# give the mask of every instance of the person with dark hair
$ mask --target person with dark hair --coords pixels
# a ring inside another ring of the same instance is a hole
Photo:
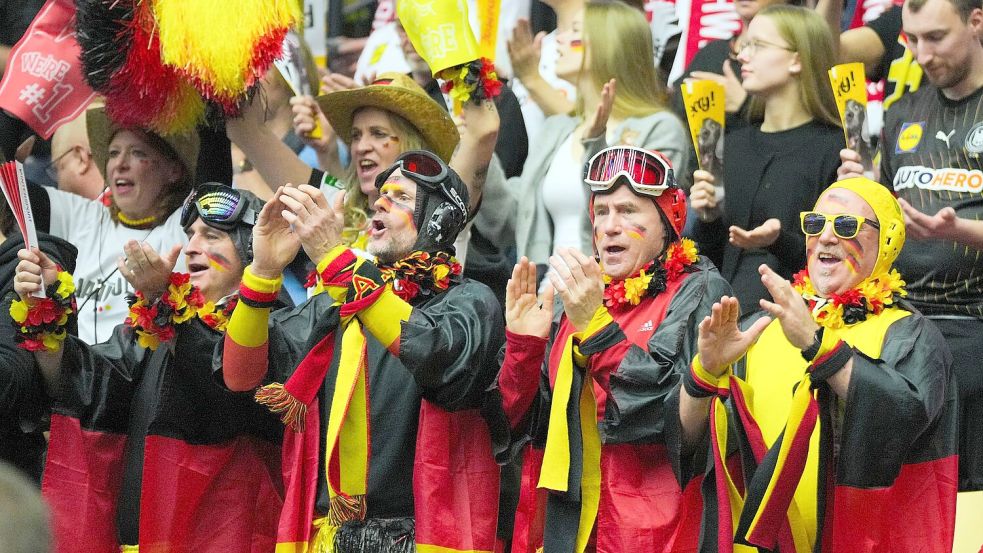
[[[682,488],[674,473],[667,438],[679,429],[668,416],[670,395],[696,348],[696,326],[719,296],[731,289],[708,260],[698,255],[692,241],[679,238],[686,219],[685,193],[677,186],[669,161],[662,153],[627,147],[612,147],[595,154],[585,171],[597,261],[569,247],[550,258],[549,287],[537,298],[536,267],[525,257],[515,266],[506,297],[507,341],[497,387],[518,447],[524,446],[523,473],[513,552],[531,553],[537,551],[596,552],[654,551],[677,552],[692,551],[698,539],[699,487]],[[561,300],[563,310],[553,309],[554,288]]]
[[[500,475],[491,444],[496,427],[485,418],[486,391],[498,369],[496,356],[504,340],[501,310],[492,292],[484,285],[461,277],[461,268],[454,257],[454,242],[468,218],[468,189],[454,170],[432,152],[408,151],[376,176],[377,198],[369,225],[367,248],[375,263],[355,255],[341,240],[341,204],[330,206],[320,191],[307,185],[281,188],[263,210],[254,231],[255,261],[245,270],[240,301],[232,315],[221,356],[221,375],[230,390],[251,391],[269,377],[277,383],[259,388],[256,398],[281,415],[285,424],[284,461],[286,503],[281,516],[278,543],[295,551],[378,552],[495,550]],[[271,313],[269,299],[279,288],[283,269],[302,244],[309,257],[318,260],[317,294],[295,309]]]
[[[177,218],[189,239],[184,251],[189,273],[172,273],[179,251],[178,247],[159,255],[147,243],[128,242],[118,270],[136,290],[126,324],[117,326],[108,341],[90,346],[72,335],[64,339],[64,348],[48,347],[48,340],[28,334],[25,342],[45,345],[35,348],[34,357],[54,399],[50,444],[44,476],[44,494],[52,509],[54,533],[60,550],[115,551],[122,545],[170,551],[273,551],[277,516],[282,505],[278,447],[283,432],[276,418],[246,395],[231,394],[212,379],[212,352],[223,335],[244,267],[251,259],[251,230],[263,203],[247,192],[207,182],[190,194]],[[44,283],[57,283],[49,288],[49,298],[65,298],[65,276],[46,254],[22,249],[14,286],[29,313],[42,301],[28,296]]]
[[[903,29],[913,57],[924,73],[924,81],[915,93],[905,94],[887,113],[880,146],[880,182],[898,195],[910,238],[898,260],[898,268],[908,281],[908,300],[938,326],[954,355],[953,369],[959,394],[960,416],[959,455],[960,523],[957,540],[964,530],[971,534],[973,548],[983,542],[983,531],[977,522],[983,512],[983,375],[979,337],[983,329],[983,265],[978,254],[983,247],[983,181],[980,155],[983,151],[983,124],[978,116],[983,108],[983,6],[979,0],[909,0],[902,8]],[[863,172],[858,153],[851,150],[841,151],[840,178],[856,176]]]

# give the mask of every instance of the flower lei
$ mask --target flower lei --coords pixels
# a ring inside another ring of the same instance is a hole
[[[668,283],[680,277],[698,258],[698,252],[694,242],[686,237],[668,247],[659,264],[654,260],[642,267],[639,272],[623,280],[614,281],[606,275],[602,276],[605,282],[604,303],[606,307],[611,308],[638,305],[644,296],[655,296],[664,291]]]
[[[486,58],[480,58],[465,64],[454,66],[443,70],[436,76],[445,81],[441,88],[444,93],[449,95],[457,104],[472,101],[476,104],[486,100],[494,100],[501,92],[502,84],[495,71],[493,62]]]
[[[823,327],[834,329],[866,320],[868,314],[878,315],[886,307],[892,306],[898,297],[906,296],[905,282],[897,271],[893,269],[889,272],[867,278],[856,287],[839,294],[830,294],[829,298],[820,297],[813,285],[806,268],[794,275],[793,287],[805,300],[812,313],[814,320]]]
[[[197,311],[198,317],[208,326],[212,329],[218,332],[223,332],[225,331],[232,313],[238,302],[238,296],[230,298],[224,305],[217,306],[212,302],[208,302]]]
[[[410,301],[421,293],[427,295],[444,291],[449,287],[451,283],[459,278],[463,270],[457,259],[445,252],[439,252],[432,254],[422,251],[416,251],[389,266],[380,267],[383,277],[387,282],[391,282],[394,293],[405,301]]]
[[[16,330],[15,339],[19,347],[28,351],[58,351],[66,337],[65,325],[67,324],[70,314],[76,311],[76,304],[74,294],[75,288],[71,274],[59,268],[56,282],[51,283],[46,289],[47,298],[34,298],[29,304],[22,300],[16,300],[11,303],[9,310],[12,319],[12,323]]]
[[[152,304],[147,301],[142,292],[138,291],[128,298],[130,305],[130,312],[125,323],[134,329],[138,337],[138,342],[141,347],[157,350],[161,342],[171,341],[176,333],[174,325],[182,323],[197,315],[200,309],[205,305],[205,301],[199,289],[190,283],[190,275],[186,273],[171,273],[169,280],[169,285],[164,295]]]

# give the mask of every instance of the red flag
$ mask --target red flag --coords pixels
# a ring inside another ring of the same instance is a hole
[[[77,117],[96,94],[84,81],[79,57],[80,49],[75,37],[75,8],[72,0],[48,0],[22,38],[13,49],[0,85],[0,108],[5,109],[26,123],[38,134],[47,140],[60,125]]]

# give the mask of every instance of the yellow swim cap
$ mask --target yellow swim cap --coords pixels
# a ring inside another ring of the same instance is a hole
[[[903,214],[899,203],[890,190],[883,185],[865,177],[856,177],[836,182],[828,187],[827,191],[838,188],[853,191],[869,204],[876,216],[880,226],[879,233],[879,248],[877,260],[870,276],[884,274],[888,272],[899,254],[905,242],[905,228]]]

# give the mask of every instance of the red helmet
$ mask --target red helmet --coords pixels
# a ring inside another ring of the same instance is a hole
[[[659,151],[642,149],[630,146],[615,146],[604,149],[593,156],[585,167],[584,180],[591,190],[591,205],[592,207],[594,194],[610,192],[622,178],[628,183],[635,194],[652,198],[675,232],[676,240],[680,237],[686,221],[686,195],[677,185],[671,163],[667,157]]]

